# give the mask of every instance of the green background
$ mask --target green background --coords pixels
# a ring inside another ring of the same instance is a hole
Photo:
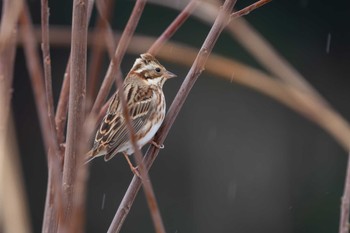
[[[167,232],[174,233],[230,232],[289,233],[329,233],[338,231],[340,204],[343,188],[347,158],[347,153],[325,132],[316,125],[272,99],[243,86],[222,80],[208,73],[204,72],[195,85],[178,117],[150,174]],[[347,1],[276,0],[244,17],[248,22],[326,98],[333,107],[349,120],[350,116],[349,102],[350,98],[349,64],[350,58],[350,8]],[[22,49],[18,49],[16,60],[13,101],[13,108],[32,223],[33,232],[40,232],[46,191],[47,169],[39,127]],[[94,160],[91,165],[88,187],[87,220],[86,232],[106,232],[132,177],[127,162],[120,156],[107,163],[100,159]],[[136,32],[158,37],[177,15],[177,11],[154,5],[147,4]],[[154,232],[144,195],[140,191],[121,232]],[[217,42],[213,52],[262,69],[258,62],[225,31]],[[174,36],[174,40],[199,49],[211,27],[195,18],[190,18]],[[52,47],[52,68],[54,76],[54,93],[57,99],[70,48]],[[51,26],[70,26],[72,1],[49,1]],[[161,61],[170,70],[180,77],[165,84],[165,94],[169,106],[189,68]],[[133,6],[134,1],[117,1],[112,21],[113,29],[123,30]],[[34,23],[40,25],[40,0],[29,1]],[[128,54],[122,64],[122,71],[127,74],[136,56]],[[238,1],[235,9],[241,9],[254,1]],[[332,37],[328,54],[326,50],[328,34]],[[109,65],[106,57],[105,68]]]

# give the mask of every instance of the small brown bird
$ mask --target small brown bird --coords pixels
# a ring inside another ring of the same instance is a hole
[[[165,81],[177,76],[168,71],[157,61],[155,57],[148,53],[140,54],[140,58],[137,58],[132,68],[125,79],[123,87],[132,124],[134,128],[138,146],[141,149],[146,143],[151,143],[159,147],[156,143],[152,141],[153,137],[160,127],[164,119],[165,115],[166,103],[162,88]],[[108,161],[119,152],[123,153],[132,171],[136,174],[139,174],[127,156],[134,153],[133,147],[129,139],[128,131],[119,98],[118,90],[114,95],[111,101],[105,116],[102,121],[96,134],[93,149],[87,153],[86,159],[86,163],[99,156],[104,156],[104,160]]]

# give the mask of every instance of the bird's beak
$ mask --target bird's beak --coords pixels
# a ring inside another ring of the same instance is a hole
[[[178,76],[169,71],[166,71],[165,73],[165,77],[168,79],[173,78]]]

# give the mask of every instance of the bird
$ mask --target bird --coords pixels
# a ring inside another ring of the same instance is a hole
[[[168,70],[150,53],[144,53],[137,58],[128,74],[124,80],[123,87],[131,122],[135,132],[135,136],[139,150],[149,142],[160,148],[163,147],[152,140],[154,136],[160,127],[165,117],[166,109],[166,103],[163,91],[163,86],[166,81],[177,76]],[[93,147],[85,156],[85,164],[97,157],[103,156],[106,162],[113,158],[117,153],[122,153],[126,159],[132,172],[140,177],[136,167],[134,167],[128,157],[134,153],[134,149],[131,143],[119,96],[119,92],[117,91],[113,95],[107,111],[99,126],[95,136]]]

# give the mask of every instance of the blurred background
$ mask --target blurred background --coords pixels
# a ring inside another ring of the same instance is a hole
[[[317,233],[338,231],[340,206],[344,183],[347,158],[347,152],[327,133],[317,125],[273,99],[244,86],[225,80],[205,71],[198,79],[165,142],[165,148],[161,151],[150,172],[152,182],[167,232],[173,233],[234,232],[252,232]],[[331,1],[319,0],[280,0],[273,1],[244,17],[251,26],[283,57],[298,70],[345,119],[350,120],[350,68],[349,64],[350,56],[350,7],[348,1],[342,0]],[[33,232],[40,232],[46,195],[47,169],[44,149],[22,48],[17,49],[12,106],[28,205]],[[132,177],[129,167],[122,156],[118,156],[106,164],[102,158],[94,160],[90,166],[87,199],[87,232],[106,232]],[[158,37],[177,15],[178,10],[148,3],[135,33]],[[146,201],[141,190],[121,231],[130,233],[154,231]],[[258,69],[265,70],[230,34],[224,32],[217,42],[213,52],[227,58],[231,58]],[[193,16],[174,35],[173,40],[199,49],[211,27]],[[54,92],[57,102],[70,47],[62,45],[58,46],[52,45],[51,49]],[[51,27],[69,27],[71,22],[72,1],[49,1]],[[179,76],[170,81],[165,84],[165,93],[169,107],[190,67],[159,59],[166,68]],[[123,30],[135,1],[120,0],[115,2],[111,24],[116,31]],[[28,0],[35,25],[40,26],[40,0]],[[138,54],[127,54],[121,68],[124,74],[128,72]],[[241,9],[255,1],[238,1],[235,9]],[[106,53],[102,78],[109,63]],[[177,0],[170,3],[177,7],[182,5],[181,1]],[[92,23],[97,18],[94,10]]]

